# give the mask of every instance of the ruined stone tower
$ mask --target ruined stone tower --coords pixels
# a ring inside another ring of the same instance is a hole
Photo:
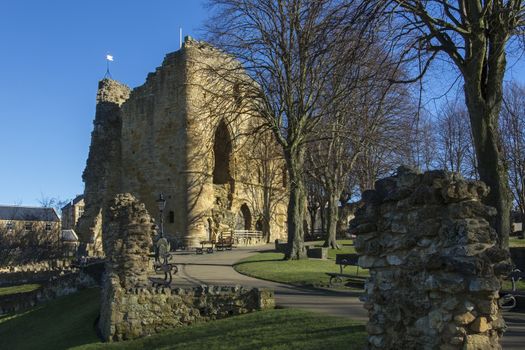
[[[260,122],[256,116],[242,111],[239,88],[235,81],[248,79],[245,75],[234,78],[210,74],[213,68],[235,64],[229,56],[206,43],[186,38],[181,50],[167,55],[161,67],[149,74],[144,84],[132,90],[113,80],[105,79],[100,82],[97,98],[97,109],[89,156],[84,174],[86,211],[77,228],[88,252],[92,254],[101,251],[101,212],[106,202],[117,193],[131,193],[141,201],[157,221],[160,215],[155,200],[162,192],[167,201],[164,213],[164,228],[168,237],[179,239],[188,246],[195,246],[202,240],[210,239],[222,230],[230,229],[261,230],[261,208],[268,185],[261,182],[260,165],[254,155],[269,148],[267,143],[261,142],[261,133],[255,131]],[[265,239],[283,238],[286,216],[286,195],[281,195],[274,205],[272,217],[266,224],[270,233]],[[269,185],[277,192],[286,193],[284,173],[280,169],[279,174],[284,179],[274,178]],[[282,160],[272,156],[272,168],[282,169]],[[271,148],[277,145],[273,142]]]

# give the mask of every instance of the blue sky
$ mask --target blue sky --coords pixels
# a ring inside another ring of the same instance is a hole
[[[133,87],[141,85],[148,74],[160,65],[166,53],[177,50],[179,46],[179,27],[182,26],[184,35],[191,35],[198,38],[207,15],[203,0],[46,0],[0,0],[0,204],[38,205],[38,200],[43,196],[70,199],[84,190],[81,176],[85,166],[95,110],[95,99],[97,83],[104,75],[106,67],[105,56],[109,52],[116,58],[111,69],[112,77]],[[433,102],[432,97],[441,96],[448,88],[455,72],[448,67],[440,67],[428,76],[425,97],[429,102],[426,107],[434,110],[441,100]],[[506,79],[517,79],[523,83],[525,78],[524,60],[511,57],[508,64],[512,67]],[[452,92],[461,91],[461,85],[457,85]]]
[[[69,0],[0,0],[0,204],[37,205],[41,195],[69,199],[83,192],[82,174],[87,158],[94,115],[97,83],[104,75],[106,67],[105,56],[108,51],[116,58],[110,72],[114,78],[134,87],[141,85],[148,74],[160,65],[166,53],[177,50],[179,46],[179,26],[183,27],[183,34],[198,37],[201,26],[208,15],[201,0],[91,0],[87,1]]]

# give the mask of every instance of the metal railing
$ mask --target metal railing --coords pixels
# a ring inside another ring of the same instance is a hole
[[[242,245],[251,245],[261,243],[263,242],[264,238],[262,231],[252,230],[234,230],[233,233],[233,237],[235,244]]]

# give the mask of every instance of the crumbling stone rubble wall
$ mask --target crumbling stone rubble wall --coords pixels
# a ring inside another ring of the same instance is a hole
[[[137,200],[132,194],[117,194],[106,208],[103,216],[105,237],[104,235],[104,250],[107,254],[106,261],[106,273],[109,278],[116,278],[118,283],[125,289],[148,284],[147,275],[150,270],[150,260],[149,255],[152,250],[152,239],[155,233],[154,228],[154,222],[147,211],[143,203]]]
[[[85,198],[85,210],[78,223],[76,229],[81,242],[80,253],[93,256],[103,255],[102,246],[102,218],[103,204],[108,202],[120,190],[121,150],[121,145],[120,141],[121,135],[122,119],[121,106],[129,97],[131,90],[125,85],[110,79],[104,79],[99,82],[96,101],[96,112],[93,131],[91,137],[91,143],[87,163],[82,177],[85,184],[84,194]]]
[[[106,254],[106,273],[104,277],[99,328],[105,341],[125,340],[156,333],[164,329],[190,324],[197,321],[216,319],[274,307],[273,292],[261,289],[245,289],[241,287],[203,287],[191,289],[166,288],[154,288],[149,285],[147,277],[152,272],[149,256],[152,244],[153,222],[144,205],[130,194],[118,194],[107,206],[103,214],[104,228],[104,250]]]
[[[275,307],[274,296],[272,291],[264,289],[247,289],[240,287],[212,286],[205,286],[192,289],[170,288],[133,288],[129,290],[125,290],[112,283],[109,296],[113,301],[109,322],[105,323],[101,330],[105,341],[117,341],[131,339],[157,333],[163,330],[191,324],[200,321],[207,321]]]
[[[358,210],[353,223],[353,233],[357,235],[355,242],[356,250],[360,254],[359,265],[370,270],[370,277],[365,285],[364,305],[369,313],[369,321],[367,325],[369,349],[500,349],[499,340],[505,328],[505,324],[498,306],[499,277],[509,269],[508,254],[497,246],[497,235],[490,225],[496,212],[494,208],[482,204],[480,200],[490,191],[485,184],[479,181],[466,181],[457,174],[440,171],[432,171],[422,174],[402,166],[396,175],[377,181],[374,190],[363,192],[364,207]]]

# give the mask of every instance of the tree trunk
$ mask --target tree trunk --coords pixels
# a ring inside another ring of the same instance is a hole
[[[304,151],[300,149],[291,150],[287,149],[284,153],[288,171],[289,179],[289,186],[290,196],[288,204],[287,222],[288,236],[288,244],[285,256],[285,260],[297,260],[306,258],[306,250],[304,244],[304,229],[303,225],[304,217],[304,210],[306,203],[306,193],[302,173],[304,162]]]
[[[265,239],[266,243],[270,243],[270,216],[263,215],[262,226],[263,237],[265,237]]]
[[[465,85],[465,92],[466,102],[469,112],[474,142],[478,163],[478,168],[480,179],[490,187],[490,191],[488,195],[484,200],[485,204],[495,207],[498,212],[493,226],[496,230],[499,236],[498,244],[502,248],[507,249],[509,243],[511,202],[510,197],[510,192],[508,184],[508,175],[502,150],[498,129],[498,118],[501,107],[502,93],[494,93],[496,96],[489,99],[484,98],[475,82],[466,80]]]
[[[321,225],[320,229],[321,231],[321,235],[324,235],[326,232],[326,219],[325,204],[327,204],[323,201],[321,204],[320,209],[319,207]]]
[[[314,235],[316,221],[317,213],[318,208],[317,207],[313,210],[311,210],[309,211],[311,223],[310,221],[310,239],[313,239]]]
[[[336,236],[337,232],[337,224],[339,216],[338,213],[338,205],[339,197],[338,192],[334,191],[333,189],[329,189],[328,198],[328,205],[327,236],[323,247],[328,247],[334,249],[339,249],[337,242]]]

